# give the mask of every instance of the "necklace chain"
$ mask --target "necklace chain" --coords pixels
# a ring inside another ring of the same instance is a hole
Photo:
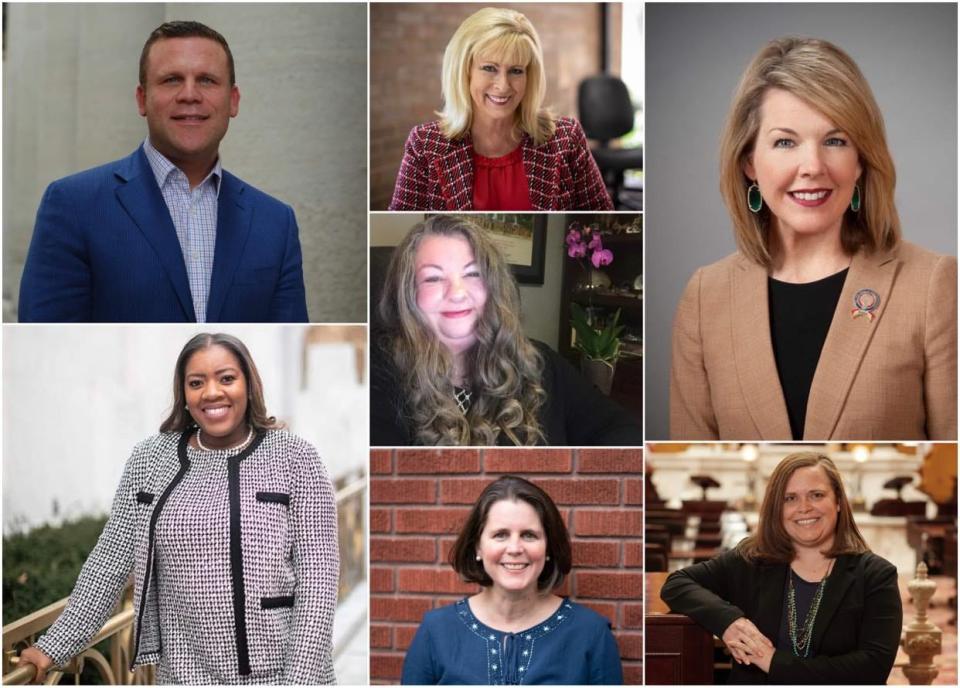
[[[788,572],[788,592],[787,597],[788,615],[788,629],[793,651],[795,656],[805,658],[809,656],[811,638],[813,629],[823,594],[833,563],[832,561],[825,574],[818,585],[802,627],[798,629],[796,594],[793,581],[794,574],[791,568]]]
[[[252,426],[250,426],[249,432],[245,440],[240,444],[234,447],[228,447],[220,449],[212,449],[203,445],[201,438],[202,429],[198,428],[196,439],[198,447],[204,451],[221,451],[240,450],[246,447],[253,440],[254,432]]]

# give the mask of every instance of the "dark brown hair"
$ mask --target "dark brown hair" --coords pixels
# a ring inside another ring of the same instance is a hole
[[[240,366],[246,383],[248,399],[245,421],[257,432],[285,427],[276,418],[267,414],[263,393],[262,382],[253,359],[244,344],[236,337],[221,333],[201,333],[190,339],[180,353],[176,363],[173,384],[173,405],[170,413],[160,427],[160,432],[180,432],[197,425],[186,408],[185,391],[185,373],[187,364],[195,352],[215,346],[222,346],[231,352],[236,358]]]
[[[235,68],[232,53],[226,40],[220,33],[201,23],[194,21],[173,21],[162,24],[153,30],[145,43],[141,53],[139,65],[139,82],[142,87],[146,88],[147,62],[151,46],[159,40],[174,38],[190,38],[197,37],[210,39],[220,44],[226,54],[229,72],[230,86],[235,85]]]
[[[548,559],[537,581],[539,591],[548,592],[560,585],[571,569],[572,559],[570,538],[559,511],[550,497],[540,488],[531,482],[517,476],[505,475],[488,485],[477,499],[450,552],[450,563],[466,582],[477,583],[483,586],[490,586],[493,582],[483,567],[482,561],[476,561],[477,546],[491,506],[498,501],[524,501],[535,510],[541,522],[546,539]]]
[[[801,468],[817,466],[823,469],[830,483],[839,508],[833,544],[831,548],[822,554],[828,557],[835,557],[841,554],[859,554],[870,551],[855,523],[851,507],[847,498],[840,473],[833,461],[825,455],[815,452],[797,452],[787,456],[777,465],[769,479],[760,511],[758,527],[755,534],[742,541],[736,548],[746,559],[758,563],[790,563],[795,557],[795,548],[783,524],[783,504],[787,483],[795,471]]]

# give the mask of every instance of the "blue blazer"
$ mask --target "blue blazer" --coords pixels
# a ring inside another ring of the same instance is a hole
[[[41,202],[21,282],[18,311],[20,322],[92,321],[97,322],[196,322],[196,317],[183,256],[175,228],[142,146],[129,157],[55,181],[48,187]],[[224,171],[219,190],[217,234],[207,312],[208,322],[306,322],[307,316],[298,231],[293,209]]]

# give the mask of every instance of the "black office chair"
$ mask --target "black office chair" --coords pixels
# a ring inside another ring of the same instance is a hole
[[[624,174],[626,170],[643,168],[643,148],[622,149],[609,147],[609,142],[628,134],[634,128],[634,109],[625,83],[617,77],[609,75],[597,75],[583,80],[578,87],[578,107],[580,120],[587,137],[598,141],[600,146],[592,149],[592,153],[602,174],[609,193],[618,209],[642,210],[642,190],[629,190],[624,188]]]

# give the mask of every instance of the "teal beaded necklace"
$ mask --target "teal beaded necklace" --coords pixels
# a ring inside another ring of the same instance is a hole
[[[787,595],[788,617],[788,631],[794,655],[803,658],[809,657],[811,639],[816,617],[827,581],[833,566],[832,560],[826,572],[820,581],[802,627],[798,628],[795,587],[794,589],[792,568],[788,570],[788,591]]]

